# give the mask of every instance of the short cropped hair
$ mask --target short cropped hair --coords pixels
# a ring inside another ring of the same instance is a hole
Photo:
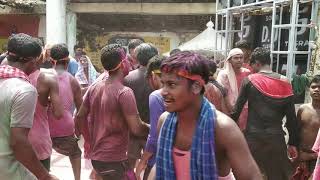
[[[271,61],[270,52],[271,51],[265,48],[259,47],[258,47],[256,48],[255,48],[251,55],[251,60],[250,64],[254,64],[258,62],[262,65],[270,65]]]
[[[147,66],[146,78],[147,77],[151,77],[149,76],[153,73],[151,72],[155,70],[160,70],[161,63],[166,59],[166,57],[162,55],[157,55],[153,57],[152,57],[149,62]]]
[[[106,71],[111,70],[117,67],[122,60],[124,55],[124,51],[120,44],[110,44],[108,45],[107,45],[101,49],[101,61],[102,65]]]
[[[79,48],[83,49],[85,47],[83,45],[77,44],[75,45],[74,46],[74,51]]]
[[[171,56],[179,52],[181,52],[181,50],[177,48],[170,51],[170,56]]]
[[[235,48],[246,49],[251,49],[251,44],[249,43],[245,40],[241,40],[235,43]]]
[[[134,49],[141,44],[145,42],[140,39],[131,39],[128,44],[128,48],[129,50]]]
[[[310,86],[312,83],[320,83],[320,75],[315,75],[310,82]]]
[[[65,58],[69,56],[69,52],[66,44],[60,43],[61,44],[56,44],[52,46],[50,53],[50,57],[53,59],[58,61]]]
[[[210,74],[210,75],[214,75],[217,69],[217,64],[212,60],[208,60],[207,64],[208,62],[208,66]]]
[[[8,61],[15,62],[20,62],[24,63],[29,61],[29,58],[34,58],[39,57],[42,51],[42,49],[40,45],[35,38],[23,33],[19,33],[14,35],[10,37],[7,45],[8,55],[7,57]]]
[[[156,55],[158,55],[158,51],[156,47],[150,43],[143,43],[136,47],[135,51],[137,60],[141,66],[147,66],[148,63],[150,59]]]

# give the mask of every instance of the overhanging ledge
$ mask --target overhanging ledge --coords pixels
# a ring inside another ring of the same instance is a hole
[[[68,7],[70,10],[76,13],[101,13],[124,14],[138,14],[159,15],[192,15],[215,14],[216,10],[216,3],[70,3]]]

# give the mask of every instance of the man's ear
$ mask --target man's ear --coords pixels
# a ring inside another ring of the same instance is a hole
[[[194,94],[200,94],[201,91],[203,87],[202,87],[198,81],[195,81],[192,85],[191,89]]]

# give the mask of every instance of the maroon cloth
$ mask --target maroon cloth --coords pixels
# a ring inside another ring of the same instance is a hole
[[[302,167],[301,166],[297,167],[296,171],[292,177],[291,176],[290,180],[308,180],[310,178],[311,174],[307,168],[306,167]]]
[[[257,74],[252,74],[248,76],[249,79],[256,88],[263,94],[269,97],[274,98],[285,98],[293,95],[292,87],[290,83],[286,81],[279,79],[274,78],[269,76],[263,75],[265,74],[255,73]]]
[[[0,79],[13,78],[20,78],[30,83],[30,80],[28,76],[21,70],[17,68],[7,65],[1,65],[0,68]]]
[[[87,118],[88,132],[87,138],[90,145],[88,157],[92,160],[107,162],[114,162],[126,160],[127,158],[129,131],[127,123],[125,119],[125,115],[137,116],[138,112],[134,95],[131,89],[122,85],[120,82],[116,82],[100,81],[93,85],[89,88],[82,105],[88,109],[89,113]]]

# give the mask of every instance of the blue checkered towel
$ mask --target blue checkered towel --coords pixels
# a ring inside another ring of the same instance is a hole
[[[205,98],[203,98],[199,119],[198,119],[196,132],[193,138],[191,150],[191,164],[190,168],[191,176],[192,180],[216,180],[218,176],[216,168],[215,147],[214,139],[215,121],[216,115],[214,106]],[[170,113],[162,126],[161,131],[159,136],[157,153],[156,162],[156,180],[175,180],[176,178],[174,169],[173,156],[172,152],[173,148],[177,124],[177,113]]]

